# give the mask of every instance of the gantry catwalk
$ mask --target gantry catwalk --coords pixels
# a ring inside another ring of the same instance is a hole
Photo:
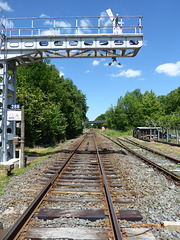
[[[112,62],[117,61],[116,58],[123,57],[135,57],[143,44],[142,23],[142,16],[131,17],[115,16],[109,8],[107,11],[108,16],[92,17],[59,17],[51,18],[44,16],[37,18],[14,18],[8,19],[4,17],[1,18],[0,61],[0,76],[1,80],[0,85],[0,131],[1,135],[0,142],[1,162],[5,162],[15,157],[15,145],[13,145],[13,138],[16,137],[16,121],[7,121],[7,113],[11,105],[16,103],[16,67],[41,61],[45,58],[112,58]]]

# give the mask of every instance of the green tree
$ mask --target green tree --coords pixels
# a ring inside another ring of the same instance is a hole
[[[17,73],[17,102],[25,106],[25,121],[26,127],[25,131],[26,137],[26,144],[30,146],[37,144],[53,144],[61,139],[71,137],[81,133],[83,128],[82,123],[86,118],[86,113],[88,108],[86,104],[86,97],[77,88],[70,79],[65,79],[59,76],[59,71],[54,67],[56,66],[50,64],[49,60],[45,60],[47,61],[32,64],[18,68]]]
[[[153,91],[147,91],[142,94],[140,89],[136,89],[132,92],[127,92],[124,97],[121,96],[118,100],[117,106],[113,107],[106,111],[107,127],[112,129],[119,130],[127,130],[138,126],[142,126],[146,125],[151,126],[161,126],[163,129],[173,127],[177,129],[179,125],[180,107],[180,87],[179,87],[165,96],[161,96],[157,97]]]
[[[165,114],[170,114],[176,112],[176,113],[180,113],[180,87],[178,87],[178,88],[172,91],[168,94],[165,96],[161,96],[160,95],[159,100],[162,105],[163,109],[165,110]]]
[[[132,92],[127,92],[125,95],[125,96],[122,101],[123,106],[122,106],[124,110],[124,114],[127,116],[123,118],[127,121],[126,122],[130,128],[139,126],[143,124],[144,117],[143,116],[143,110],[142,99],[142,95],[140,91],[140,89],[137,89]]]
[[[115,111],[113,106],[112,106],[106,111],[105,116],[106,114],[106,126],[111,129],[116,129],[116,124],[117,126],[115,116]]]
[[[151,89],[150,93],[149,91],[146,91],[143,95],[142,101],[143,107],[143,113],[145,121],[149,120],[153,120],[155,123],[161,115],[162,117],[162,108],[160,103],[157,97],[153,91]]]

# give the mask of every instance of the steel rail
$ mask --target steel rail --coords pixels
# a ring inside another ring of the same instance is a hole
[[[125,141],[138,146],[147,150],[151,152],[153,152],[157,154],[165,157],[175,162],[179,162],[180,164],[180,159],[177,159],[168,155],[162,153],[154,149],[152,149],[148,147],[142,145],[131,140],[127,138],[123,139],[119,138],[117,138],[123,141]]]
[[[41,191],[35,199],[21,216],[8,232],[3,239],[4,240],[11,240],[16,239],[19,235],[20,230],[22,229],[27,222],[29,218],[30,218],[32,214],[38,206],[48,191],[55,181],[58,176],[63,170],[67,164],[71,159],[73,156],[77,151],[77,150],[82,144],[86,138],[87,136],[87,134],[86,134],[80,143],[75,149],[70,156],[63,165],[55,174],[49,181],[47,184]]]
[[[143,156],[137,153],[131,149],[126,146],[118,140],[118,142],[117,142],[109,137],[103,134],[102,135],[110,140],[116,144],[130,152],[134,155],[140,158],[146,162],[153,166],[164,173],[165,173],[170,176],[170,177],[176,181],[180,182],[180,177],[175,174],[172,173],[166,169],[165,169],[159,165],[157,164],[156,164]]]
[[[180,147],[180,144],[178,144],[167,142],[162,141],[154,140],[156,142],[169,145],[169,146],[173,146]]]
[[[135,155],[151,165],[155,167],[159,170],[165,173],[170,176],[172,176],[170,177],[177,181],[180,181],[180,177],[179,177],[175,174],[172,173],[166,169],[155,163],[141,155],[129,148],[122,143],[118,140],[123,148],[124,148]]]
[[[117,218],[115,212],[114,208],[110,194],[108,186],[106,179],[106,178],[101,161],[98,149],[95,138],[95,135],[94,138],[94,143],[96,148],[98,160],[99,162],[101,173],[103,178],[105,193],[106,193],[106,197],[109,208],[109,210],[111,218],[113,228],[115,236],[115,239],[118,240],[122,240],[122,236],[120,231]]]

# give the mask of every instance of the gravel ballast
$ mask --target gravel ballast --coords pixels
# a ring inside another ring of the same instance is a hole
[[[101,146],[99,146],[100,150],[109,149],[114,153],[109,153],[108,157],[113,166],[115,171],[118,176],[118,181],[122,184],[121,193],[118,197],[126,199],[130,199],[135,202],[132,204],[123,204],[115,203],[115,208],[119,210],[131,209],[135,210],[139,210],[144,219],[138,222],[131,222],[123,220],[119,220],[119,225],[122,227],[129,228],[141,226],[145,226],[147,224],[152,227],[158,224],[159,228],[154,227],[152,231],[156,239],[163,240],[173,240],[180,239],[180,233],[174,231],[170,231],[165,228],[160,227],[160,224],[164,221],[180,221],[180,187],[160,173],[147,165],[141,160],[127,153],[127,155],[123,154],[120,147],[114,144],[112,144],[110,140],[103,140],[105,137],[99,136],[101,140]],[[43,185],[38,184],[39,179],[48,168],[59,159],[67,156],[64,152],[59,152],[44,160],[38,165],[28,170],[28,171],[21,175],[12,177],[10,182],[7,184],[4,195],[0,197],[0,220],[3,224],[4,229],[10,228],[24,211],[43,187]],[[52,226],[67,226],[66,219],[62,219],[57,219],[51,222]],[[99,224],[95,222],[93,223],[88,221],[71,219],[71,226],[73,226],[73,221],[80,222],[85,226]],[[41,221],[42,225],[40,226],[46,226],[48,222]],[[72,143],[69,141],[64,148],[67,148]],[[31,190],[32,186],[38,189],[35,191]],[[69,202],[68,207],[73,207]]]

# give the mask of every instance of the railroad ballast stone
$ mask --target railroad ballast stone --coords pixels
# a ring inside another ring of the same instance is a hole
[[[140,224],[148,224],[153,227],[155,223],[160,225],[164,221],[179,221],[179,214],[178,216],[180,201],[180,189],[173,181],[169,180],[163,175],[147,165],[140,160],[128,154],[126,155],[122,154],[119,147],[114,144],[112,145],[111,140],[104,140],[104,137],[100,136],[101,140],[101,145],[102,149],[108,149],[110,147],[114,152],[108,154],[108,159],[111,159],[111,162],[118,175],[118,180],[122,185],[121,190],[125,190],[117,197],[125,199],[130,199],[134,202],[129,204],[115,203],[116,208],[119,210],[130,210],[135,209],[139,210],[143,218],[140,222],[131,222],[124,220],[119,220],[119,226],[126,228],[132,228],[132,224],[136,224],[136,226],[140,226]],[[22,175],[12,177],[11,181],[7,185],[4,196],[0,196],[0,220],[3,224],[3,228],[6,229],[10,227],[15,223],[22,213],[26,209],[33,199],[38,193],[37,191],[22,191],[23,188],[29,189],[37,183],[43,174],[49,167],[52,164],[63,157],[63,151],[53,155],[45,160],[40,164],[30,169]],[[180,239],[180,234],[175,231],[171,231],[166,228],[153,228],[152,231],[156,239],[163,240],[171,240]],[[52,227],[59,226],[69,227],[70,226],[66,223],[67,219],[60,218],[62,219],[49,220],[48,222],[42,220],[38,221],[41,227],[46,226],[50,223]],[[98,221],[92,222],[85,220],[75,219],[71,218],[71,227],[79,222],[83,226],[98,226]],[[106,222],[104,219],[104,227],[106,226]],[[14,213],[9,215],[9,212]],[[97,202],[93,204],[96,206]]]

